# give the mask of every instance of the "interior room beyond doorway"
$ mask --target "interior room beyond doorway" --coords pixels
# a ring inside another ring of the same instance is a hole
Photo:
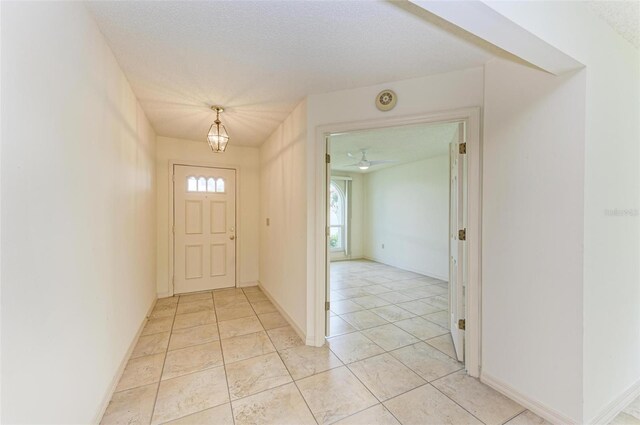
[[[457,206],[457,195],[452,192],[452,182],[457,179],[458,144],[464,139],[464,126],[459,122],[440,122],[336,134],[328,137],[328,150],[331,156],[328,186],[328,256],[330,263],[328,286],[329,314],[327,332],[330,346],[332,337],[358,332],[385,350],[391,350],[417,343],[424,342],[452,359],[463,360],[462,338],[457,353],[451,333],[458,320],[451,315],[457,305],[462,306],[455,314],[463,314],[464,303],[449,286],[450,274],[462,280],[465,273],[455,273],[457,231],[457,213],[451,213]],[[455,298],[450,303],[450,292]],[[450,240],[455,232],[456,241]]]

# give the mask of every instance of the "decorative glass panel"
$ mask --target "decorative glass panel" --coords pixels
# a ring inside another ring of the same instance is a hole
[[[224,179],[220,178],[218,178],[216,184],[216,192],[222,193],[225,192],[225,184]]]
[[[192,176],[187,178],[187,191],[190,192],[196,192],[197,190],[197,181],[195,177]]]
[[[198,180],[198,192],[206,192],[207,190],[206,180],[205,177],[199,177]]]
[[[207,192],[215,192],[216,190],[215,178],[209,177],[207,180]]]
[[[329,243],[331,251],[337,251],[344,250],[345,246],[345,226],[346,220],[345,216],[346,210],[346,204],[343,190],[334,182],[331,181],[329,197],[329,222],[330,226],[329,239]]]
[[[343,194],[339,187],[334,183],[332,182],[330,186],[330,225],[344,225],[345,199]]]
[[[338,250],[343,249],[343,241],[342,226],[331,226],[330,229],[329,243],[331,250]]]

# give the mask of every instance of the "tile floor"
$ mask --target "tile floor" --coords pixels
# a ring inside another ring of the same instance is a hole
[[[640,396],[632,402],[610,422],[610,425],[640,425]]]
[[[102,424],[326,424],[330,423],[371,425],[376,424],[545,424],[542,419],[463,373],[461,364],[452,358],[451,343],[443,322],[442,306],[446,306],[446,283],[371,262],[333,263],[332,336],[323,348],[307,347],[258,287],[231,289],[186,295],[159,300],[147,323],[102,420]]]

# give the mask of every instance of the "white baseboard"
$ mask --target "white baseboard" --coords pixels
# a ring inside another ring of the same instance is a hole
[[[358,256],[345,256],[347,257],[331,258],[330,257],[330,262],[336,262],[349,261],[353,261],[364,260],[365,258],[366,257]]]
[[[152,303],[140,325],[136,334],[131,342],[127,351],[121,361],[119,367],[116,372],[99,408],[97,414],[92,423],[96,424],[100,423],[103,416],[110,402],[130,357],[145,326],[151,313],[156,305],[158,298],[156,298]]]
[[[255,286],[259,286],[259,282],[256,280],[257,281],[239,282],[237,285],[238,288],[242,288]]]
[[[269,292],[261,283],[262,282],[257,281],[258,285],[263,292],[267,297],[274,305],[281,315],[286,319],[289,324],[295,331],[302,340],[306,342],[306,336],[304,332],[298,327],[290,316],[275,299]]]
[[[577,425],[576,421],[559,412],[544,405],[539,402],[524,395],[507,384],[485,373],[482,373],[480,379],[483,383],[499,392],[515,401],[527,409],[555,425]]]
[[[609,423],[635,399],[640,396],[640,380],[633,384],[625,391],[617,397],[596,415],[592,420],[588,421],[589,424],[598,425],[605,425]]]
[[[391,264],[380,259],[373,257],[365,256],[361,258],[368,260],[376,262],[386,265],[398,268],[403,270],[412,272],[424,275],[428,277],[432,277],[437,279],[444,280],[446,283],[448,280],[448,276],[443,276],[438,274],[423,270],[419,270],[403,266],[395,265],[396,264]]]
[[[172,297],[173,295],[168,292],[164,292],[162,293],[157,293],[157,297],[158,299]]]

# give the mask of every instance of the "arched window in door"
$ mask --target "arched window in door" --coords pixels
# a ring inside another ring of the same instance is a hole
[[[329,238],[329,244],[332,251],[345,251],[345,235],[346,213],[346,201],[344,192],[333,180],[330,185],[329,208],[329,223],[330,227]]]

